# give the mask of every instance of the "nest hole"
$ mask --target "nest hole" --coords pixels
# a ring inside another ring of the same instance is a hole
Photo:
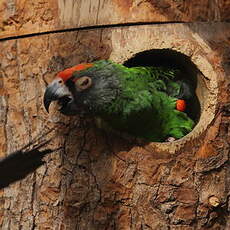
[[[143,66],[163,66],[165,67],[179,69],[182,74],[182,78],[189,79],[195,91],[195,96],[189,102],[187,106],[185,111],[192,120],[194,120],[196,125],[199,121],[205,103],[205,99],[208,93],[208,90],[204,82],[202,73],[199,70],[195,64],[191,61],[189,57],[179,52],[169,49],[152,49],[154,50],[149,50],[141,52],[136,54],[132,57],[124,62],[123,64],[128,67]]]

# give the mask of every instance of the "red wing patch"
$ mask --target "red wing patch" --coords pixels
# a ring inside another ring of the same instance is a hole
[[[186,108],[186,104],[185,100],[180,99],[176,101],[176,109],[179,111],[184,112]]]
[[[66,69],[65,70],[58,73],[57,76],[63,79],[64,82],[68,80],[72,75],[75,71],[80,71],[88,68],[93,66],[93,64],[91,63],[81,63],[83,64],[79,64],[73,67]]]

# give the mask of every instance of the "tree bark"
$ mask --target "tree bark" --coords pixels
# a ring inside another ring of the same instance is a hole
[[[229,214],[230,209],[229,196],[229,141],[229,116],[230,112],[229,83],[230,66],[229,61],[229,36],[230,28],[229,23],[193,23],[188,24],[171,24],[132,26],[94,29],[44,34],[23,38],[1,41],[0,109],[0,155],[4,156],[20,148],[49,129],[58,126],[58,128],[46,138],[54,138],[48,148],[61,148],[46,158],[46,164],[22,180],[11,185],[0,192],[0,229],[101,229],[155,229],[189,230],[194,229],[230,229]],[[154,49],[170,49],[187,55],[201,72],[204,86],[200,83],[198,91],[202,106],[201,118],[194,130],[189,135],[173,143],[138,143],[113,133],[98,129],[95,120],[78,117],[67,118],[52,108],[50,115],[45,112],[42,102],[45,87],[53,78],[57,72],[67,67],[83,62],[89,62],[101,59],[110,59],[122,63],[137,53]]]
[[[230,8],[230,0],[196,0],[190,1],[174,0],[89,0],[85,1],[75,0],[25,0],[1,0],[0,5],[0,38],[46,32],[90,26],[99,26],[115,24],[163,22],[222,22],[230,20],[229,12]]]

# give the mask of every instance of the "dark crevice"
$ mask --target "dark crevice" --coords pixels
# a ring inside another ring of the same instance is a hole
[[[0,38],[0,42],[3,41],[18,39],[26,38],[31,37],[43,35],[54,34],[62,33],[67,32],[81,31],[88,30],[100,29],[109,28],[125,27],[130,26],[137,26],[150,25],[169,24],[182,24],[186,22],[180,21],[170,21],[168,22],[140,22],[122,23],[103,25],[99,25],[85,26],[76,28],[72,28],[56,30],[40,32],[38,32],[27,34],[18,35],[2,38]],[[187,21],[186,24],[188,24]]]

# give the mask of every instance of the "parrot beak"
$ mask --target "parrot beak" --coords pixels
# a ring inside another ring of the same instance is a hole
[[[71,94],[67,86],[62,83],[61,84],[59,79],[55,79],[52,83],[50,83],[46,89],[43,100],[44,106],[47,112],[49,112],[49,108],[52,101],[60,100],[62,104],[63,103],[68,103],[72,98]]]

